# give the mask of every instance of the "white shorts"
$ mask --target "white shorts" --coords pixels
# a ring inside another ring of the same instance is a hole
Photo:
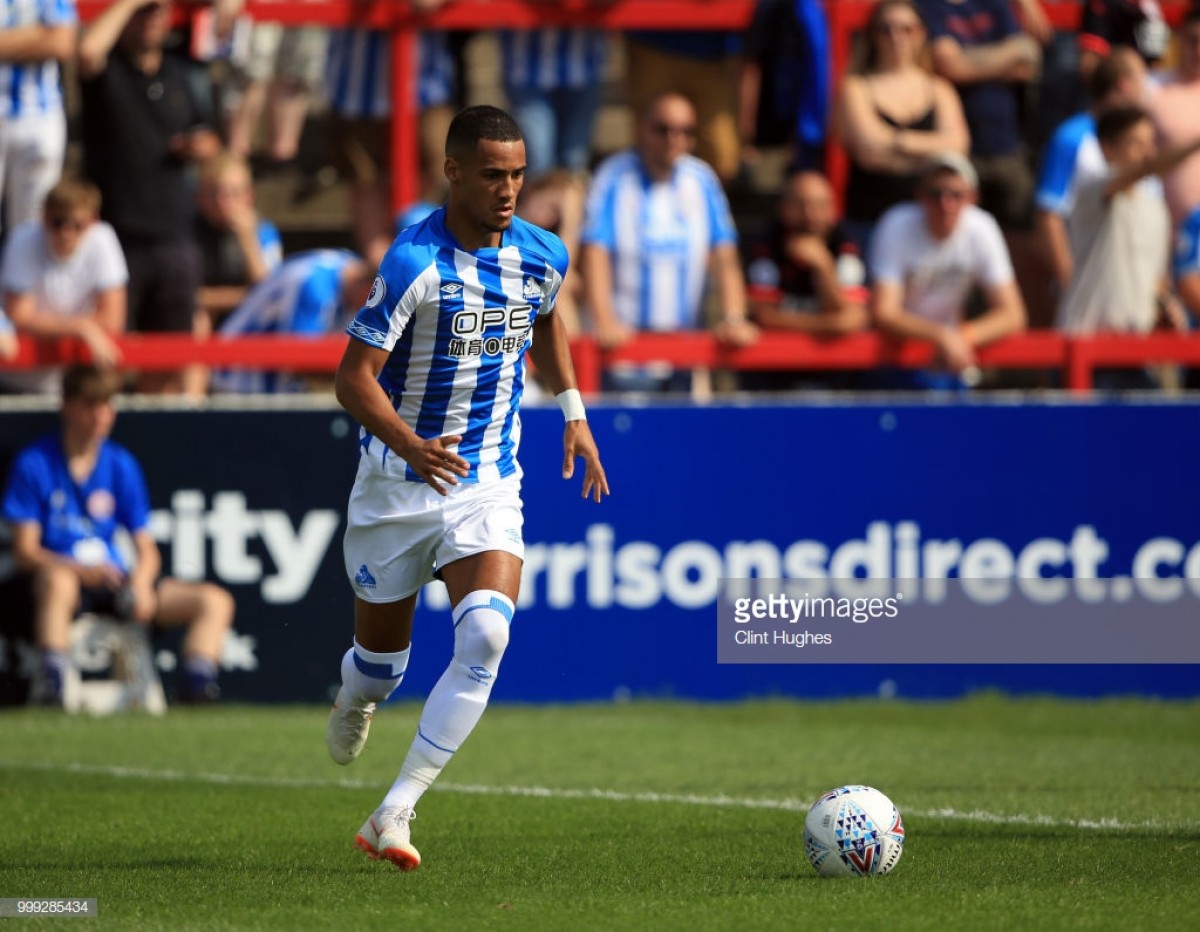
[[[407,481],[373,468],[364,456],[350,496],[344,546],[345,569],[355,594],[365,602],[388,603],[410,596],[434,578],[440,568],[459,559],[484,551],[499,550],[524,558],[523,519],[519,475],[487,483],[462,483],[450,487],[443,498],[428,483]]]

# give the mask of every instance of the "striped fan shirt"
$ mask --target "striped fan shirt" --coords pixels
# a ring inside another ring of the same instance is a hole
[[[0,62],[0,119],[11,119],[63,110],[63,99],[58,61],[53,60],[13,63]],[[73,0],[0,0],[0,30],[38,25],[51,26],[74,25],[79,21]]]
[[[737,233],[726,196],[716,175],[708,164],[693,156],[682,156],[669,180],[655,181],[647,176],[637,153],[631,150],[614,155],[599,166],[589,192],[582,243],[602,246],[612,257],[614,308],[619,319],[628,326],[646,331],[670,331],[702,328],[702,307],[711,249],[722,244],[737,244]]]
[[[508,86],[537,88],[542,90],[573,89],[594,85],[602,79],[607,57],[608,37],[604,31],[579,28],[567,29],[550,28],[541,30],[512,30],[501,33],[504,81]]]
[[[471,467],[467,482],[489,481],[520,474],[516,456],[520,435],[519,404],[524,384],[524,360],[536,318],[551,312],[568,263],[567,251],[557,236],[515,217],[498,248],[463,251],[445,225],[445,210],[441,207],[424,220],[401,231],[384,258],[368,300],[347,329],[350,336],[391,353],[378,378],[402,420],[424,439],[453,434],[463,436],[456,451]],[[362,451],[378,469],[394,474],[394,452],[364,430],[359,434]],[[424,480],[407,467],[403,477],[416,483]]]
[[[331,32],[327,58],[327,89],[332,109],[340,116],[351,119],[384,119],[391,114],[391,69],[390,36],[387,32],[362,29],[344,29]],[[455,65],[446,34],[441,31],[429,31],[418,36],[417,107],[423,109],[449,103],[455,95]]]

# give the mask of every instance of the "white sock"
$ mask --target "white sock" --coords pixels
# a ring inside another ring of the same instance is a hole
[[[468,736],[483,714],[507,642],[514,609],[513,603],[501,593],[490,590],[477,590],[464,598],[454,609],[455,639],[454,655],[449,666],[431,692],[424,706],[415,738],[395,782],[382,803],[384,808],[402,807],[413,808]]]
[[[399,652],[379,653],[366,650],[355,639],[353,647],[343,656],[341,667],[342,682],[354,704],[364,706],[369,703],[384,701],[400,685],[407,667],[411,646]]]

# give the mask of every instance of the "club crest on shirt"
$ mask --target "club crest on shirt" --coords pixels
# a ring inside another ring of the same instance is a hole
[[[372,308],[377,306],[383,299],[386,294],[386,285],[382,277],[377,275],[374,280],[369,294],[366,300],[365,307]]]
[[[85,506],[88,516],[95,520],[105,520],[112,517],[115,512],[115,499],[111,492],[105,489],[97,489],[88,495]]]

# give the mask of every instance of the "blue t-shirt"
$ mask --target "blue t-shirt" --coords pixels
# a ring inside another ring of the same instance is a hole
[[[439,208],[424,220],[401,231],[384,257],[369,297],[347,329],[351,337],[390,353],[378,379],[401,418],[423,439],[455,434],[463,436],[456,451],[471,467],[466,482],[479,482],[519,474],[516,456],[520,433],[518,409],[524,383],[524,360],[536,318],[551,312],[568,265],[567,251],[558,237],[517,217],[502,235],[500,247],[466,251],[445,226],[445,208]],[[359,443],[375,468],[391,470],[387,463],[394,455],[385,444],[363,431]],[[421,477],[406,467],[405,479],[421,483]]]
[[[1173,271],[1176,279],[1191,275],[1200,275],[1200,208],[1196,208],[1181,224],[1177,232],[1173,257]]]
[[[957,86],[971,136],[972,154],[983,156],[1007,155],[1019,150],[1021,143],[1018,96],[1012,84],[998,81],[987,81]],[[920,0],[920,9],[927,25],[930,44],[945,36],[954,39],[964,48],[999,42],[1021,32],[1007,0],[966,0],[960,4],[948,0]]]
[[[116,544],[117,530],[122,527],[131,534],[146,528],[149,517],[149,496],[141,468],[131,453],[109,440],[101,446],[93,472],[80,484],[69,473],[61,437],[58,433],[43,437],[24,449],[13,463],[3,501],[3,518],[13,524],[34,522],[41,526],[42,547],[86,565],[99,565],[108,561],[126,572],[131,568]]]

